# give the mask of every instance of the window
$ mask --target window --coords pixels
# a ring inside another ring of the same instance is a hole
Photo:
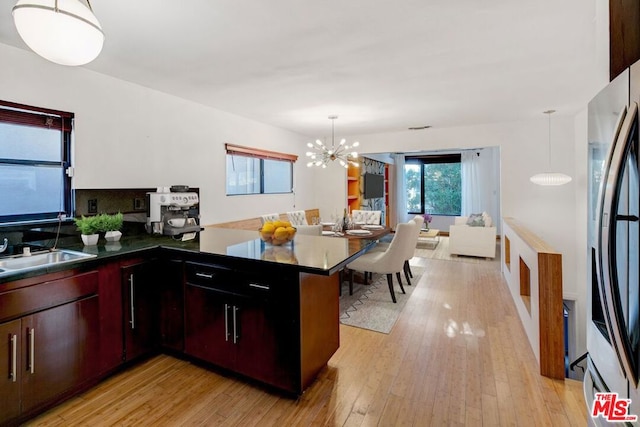
[[[72,211],[71,178],[65,173],[70,165],[70,151],[73,114],[12,103],[0,101],[0,201],[0,223],[29,222],[57,219],[60,213],[70,218]]]
[[[297,160],[297,156],[252,148],[226,144],[226,195],[259,194],[292,193],[293,189],[293,163]]]
[[[407,190],[407,212],[416,214],[429,213],[433,215],[454,216],[459,216],[461,211],[461,154],[441,155],[406,157],[405,168],[405,174]]]

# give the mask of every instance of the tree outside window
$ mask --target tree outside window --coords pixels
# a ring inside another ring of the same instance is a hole
[[[428,213],[433,215],[454,216],[460,215],[461,209],[461,171],[460,154],[456,155],[442,155],[411,157],[407,157],[405,168],[405,173],[407,196],[407,209],[409,213],[417,214]]]

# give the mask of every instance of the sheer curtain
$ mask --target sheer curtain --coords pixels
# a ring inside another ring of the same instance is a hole
[[[395,194],[395,204],[394,208],[396,216],[396,223],[404,222],[408,221],[407,207],[406,186],[405,175],[404,171],[405,167],[405,158],[404,154],[399,153],[395,153],[391,155],[394,160],[395,166],[395,188],[394,186]],[[394,229],[396,224],[391,224]]]
[[[483,211],[482,200],[483,191],[482,186],[482,182],[480,178],[480,162],[477,150],[470,150],[461,152],[461,178],[462,184],[461,199],[461,214],[466,217],[472,213],[479,213]]]

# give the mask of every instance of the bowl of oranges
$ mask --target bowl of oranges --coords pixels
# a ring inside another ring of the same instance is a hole
[[[291,226],[291,223],[287,221],[281,221],[271,221],[265,222],[259,230],[260,236],[264,242],[277,246],[282,245],[290,241],[294,238],[296,232],[295,228]]]

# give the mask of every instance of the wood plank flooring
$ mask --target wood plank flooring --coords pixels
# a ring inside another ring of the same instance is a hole
[[[425,272],[390,335],[341,325],[341,347],[311,387],[297,400],[287,398],[234,378],[225,377],[169,356],[158,356],[106,380],[87,392],[62,404],[30,422],[31,426],[356,426],[586,426],[587,414],[580,382],[552,380],[539,375],[537,365],[496,262],[473,264],[415,257],[410,263],[425,266]]]

